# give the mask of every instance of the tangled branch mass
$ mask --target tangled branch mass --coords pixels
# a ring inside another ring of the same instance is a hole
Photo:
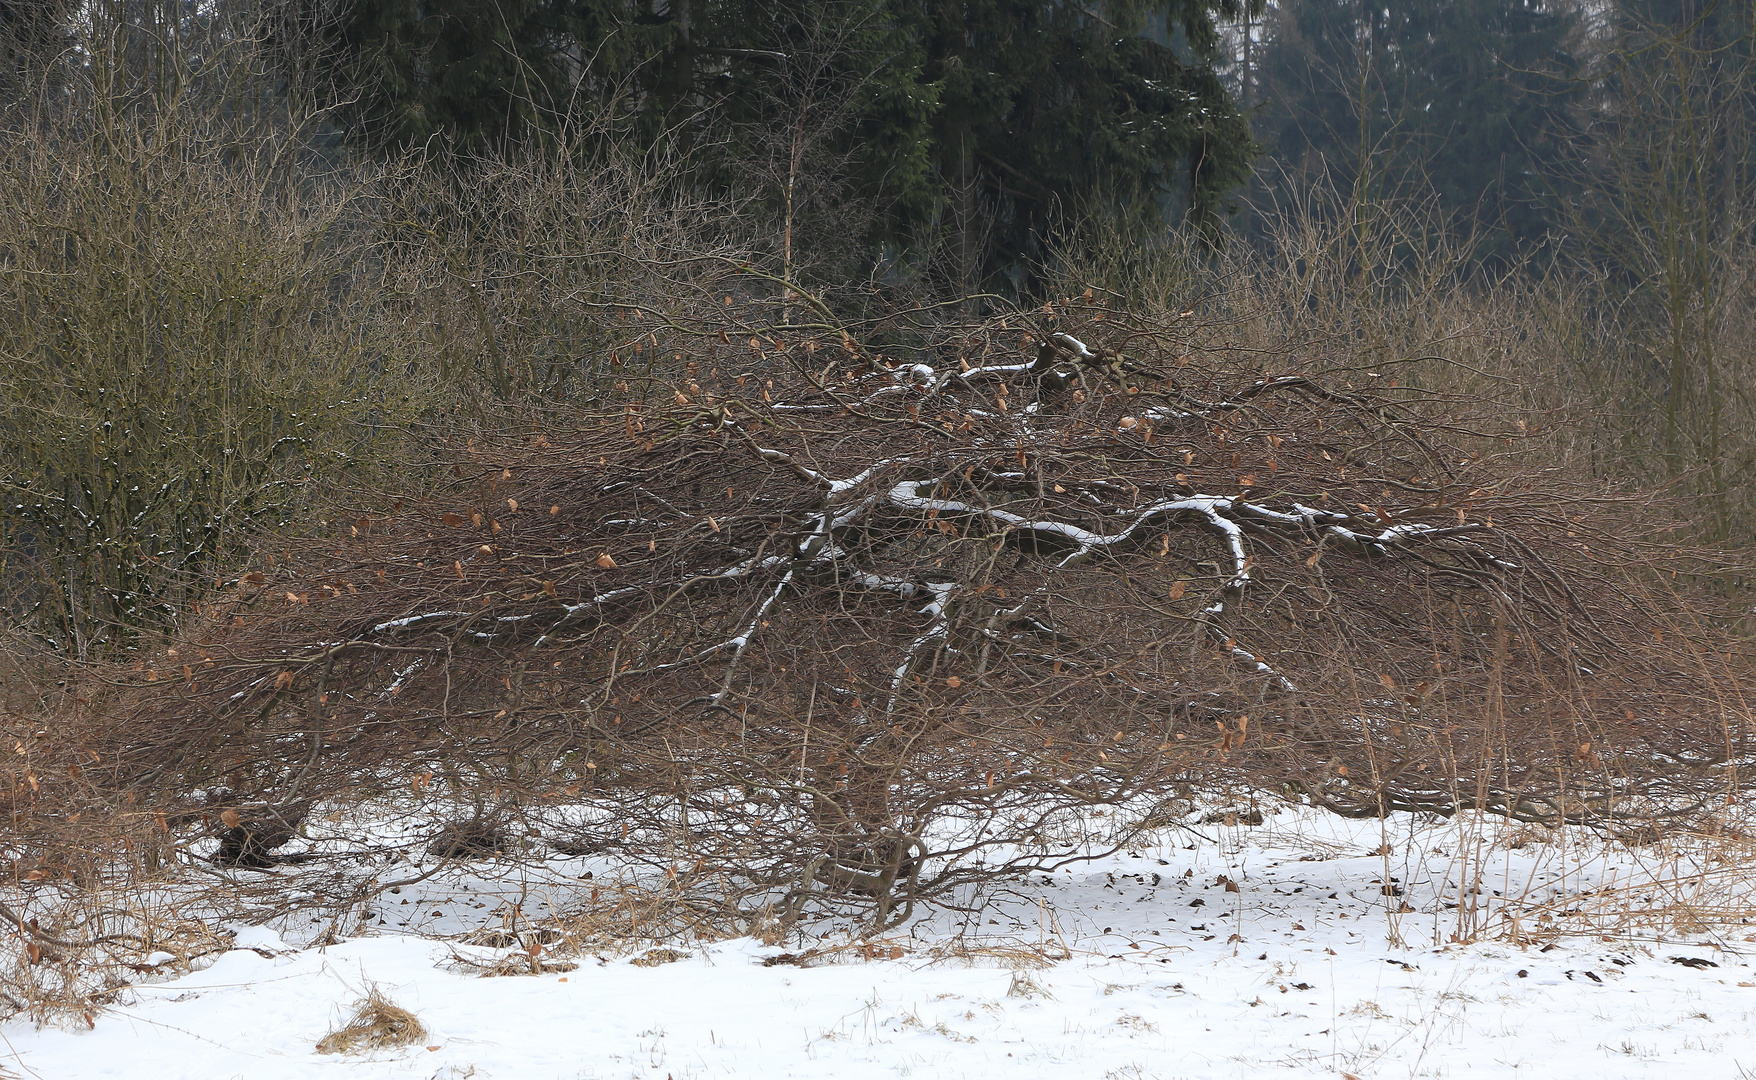
[[[561,851],[621,846],[727,901],[796,916],[814,905],[858,909],[882,927],[974,877],[1076,858],[1098,830],[1121,844],[1191,783],[1233,782],[1352,815],[1478,809],[1534,820],[1604,822],[1691,810],[1739,751],[1726,712],[1698,692],[1720,646],[1666,618],[1640,506],[1544,470],[1511,422],[1360,374],[1321,375],[1315,359],[1281,358],[1270,371],[1191,353],[1175,333],[1089,308],[1059,320],[1039,315],[951,329],[900,360],[852,343],[765,337],[705,349],[663,399],[546,424],[518,440],[471,440],[451,457],[451,480],[418,499],[388,499],[316,546],[243,579],[175,655],[128,674],[86,776],[173,815],[192,811],[166,792],[208,790],[284,823],[319,800],[411,783],[473,799],[478,818],[523,814]]]

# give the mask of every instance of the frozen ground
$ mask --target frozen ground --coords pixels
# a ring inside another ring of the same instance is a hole
[[[239,927],[234,948],[202,971],[134,986],[87,1030],[6,1026],[0,1075],[56,1080],[377,1077],[501,1080],[612,1078],[966,1078],[1447,1077],[1756,1077],[1756,866],[1739,836],[1642,847],[1496,822],[1356,822],[1285,808],[1258,825],[1215,823],[1103,861],[989,891],[980,916],[943,911],[863,948],[832,929],[768,946],[748,938],[679,945],[680,959],[655,954],[572,956],[576,969],[496,978],[479,974],[507,951],[455,943],[459,933],[505,924],[509,902],[561,904],[581,865],[555,867],[543,881],[480,869],[466,892],[456,881],[381,899],[372,917],[345,925],[339,943],[298,948],[314,926]],[[318,1055],[314,1044],[344,1020],[368,983],[421,1018],[430,1035],[413,1047],[362,1056]]]

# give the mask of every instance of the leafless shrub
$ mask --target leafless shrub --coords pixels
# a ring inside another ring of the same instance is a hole
[[[296,527],[339,476],[394,461],[396,428],[443,398],[383,309],[373,218],[384,187],[400,169],[318,159],[311,136],[324,122],[324,110],[288,96],[278,108],[246,107],[264,59],[264,27],[225,25],[173,42],[142,26],[110,25],[122,8],[92,8],[78,51],[84,62],[56,67],[49,89],[0,110],[0,571],[8,617],[74,657],[101,656],[170,626],[263,531]]]
[[[189,813],[175,793],[223,787],[265,804],[423,788],[479,801],[483,820],[511,812],[561,845],[619,847],[687,907],[786,924],[808,911],[845,912],[879,931],[989,875],[1057,864],[1127,840],[1189,779],[1235,782],[1353,815],[1479,808],[1525,820],[1614,822],[1691,812],[1709,792],[1734,790],[1747,731],[1734,654],[1668,586],[1669,566],[1690,564],[1637,501],[1545,465],[1490,405],[1306,375],[1316,360],[1289,353],[1266,374],[1165,324],[1078,302],[937,331],[907,360],[838,336],[793,331],[698,345],[671,396],[458,447],[451,479],[422,501],[390,499],[289,560],[246,576],[177,647],[92,682],[105,701],[12,757],[12,809],[45,844],[72,805]]]
[[[510,402],[587,404],[645,391],[649,378],[675,376],[680,352],[693,349],[705,313],[723,311],[726,299],[750,296],[747,249],[735,241],[741,225],[738,204],[680,194],[678,176],[685,164],[674,159],[631,154],[583,120],[541,147],[520,148],[496,157],[461,158],[438,153],[419,174],[393,191],[384,209],[387,286],[400,318],[412,328],[442,377],[503,409]]]

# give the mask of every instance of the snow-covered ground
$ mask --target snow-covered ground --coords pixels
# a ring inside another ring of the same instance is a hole
[[[1756,1077],[1756,862],[1737,836],[1641,847],[1495,821],[1351,821],[1284,807],[1258,825],[1218,823],[1162,833],[1161,844],[987,890],[977,913],[938,911],[879,941],[857,944],[833,927],[768,946],[749,938],[670,944],[668,952],[541,957],[572,970],[483,978],[506,951],[459,941],[466,931],[505,924],[509,902],[564,908],[567,888],[586,889],[580,864],[551,867],[543,880],[478,867],[467,891],[440,878],[377,902],[372,918],[346,924],[338,943],[296,947],[319,929],[307,921],[238,928],[235,946],[203,970],[137,985],[80,1030],[12,1023],[1,1032],[0,1075],[64,1080],[378,1077],[498,1080],[844,1077],[998,1078],[1415,1077]],[[344,1021],[369,985],[417,1015],[429,1034],[415,1046],[363,1055],[317,1054],[315,1044]]]

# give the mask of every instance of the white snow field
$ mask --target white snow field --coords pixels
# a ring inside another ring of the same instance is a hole
[[[0,1075],[58,1080],[307,1080],[338,1077],[532,1080],[751,1078],[1066,1078],[1070,1080],[1297,1077],[1392,1078],[1756,1078],[1756,859],[1740,833],[1633,847],[1586,833],[1472,819],[1349,821],[1299,808],[1267,809],[1264,824],[1218,823],[1162,832],[1159,845],[984,890],[969,912],[938,910],[875,942],[857,942],[844,927],[823,926],[771,946],[747,938],[678,942],[643,953],[545,957],[573,970],[485,978],[480,971],[513,952],[460,942],[469,931],[506,924],[508,903],[562,908],[586,871],[601,885],[613,869],[600,859],[551,864],[544,876],[477,863],[468,879],[436,877],[400,896],[386,895],[335,944],[302,946],[323,928],[297,919],[236,929],[235,946],[201,971],[141,980],[88,1025],[4,1027]],[[369,985],[417,1016],[429,1032],[417,1045],[362,1054],[318,1054],[316,1043],[346,1020]]]

